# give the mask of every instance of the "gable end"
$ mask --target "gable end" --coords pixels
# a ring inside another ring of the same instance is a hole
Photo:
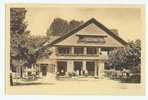
[[[92,23],[93,23],[98,27],[100,28],[111,36],[118,41],[123,45],[125,45],[123,46],[127,45],[127,42],[122,39],[118,36],[116,35],[102,24],[95,19],[93,18],[92,18],[83,24],[77,27],[71,31],[64,35],[52,42],[51,43],[50,45],[54,45],[54,44],[58,43],[68,37],[82,29]]]

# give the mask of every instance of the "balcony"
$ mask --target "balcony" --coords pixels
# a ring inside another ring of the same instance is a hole
[[[58,47],[58,50],[56,54],[57,59],[94,59],[92,60],[99,59],[106,59],[104,60],[108,59],[108,57],[107,52],[103,52],[99,50],[101,49],[99,48],[92,47],[94,48],[90,47],[68,47],[70,48],[67,47],[65,48],[60,49],[62,48],[59,49]],[[59,51],[60,50],[62,51]]]
[[[75,56],[73,57],[77,56],[90,57],[97,57],[101,55],[98,54],[55,54],[58,56]]]
[[[107,60],[108,58],[108,57],[107,53],[102,52],[99,54],[57,54],[57,59],[92,59],[93,60],[98,59]]]

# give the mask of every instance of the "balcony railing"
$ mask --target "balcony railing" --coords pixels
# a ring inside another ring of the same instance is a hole
[[[75,55],[60,55],[55,57],[57,58],[55,59],[77,59],[75,60],[80,59],[89,59],[94,60],[98,59],[107,60],[108,58],[108,56],[104,55],[80,55],[82,56],[78,55],[79,56]]]
[[[108,56],[107,52],[99,52],[101,53],[93,54],[82,54],[70,53],[65,54],[63,53],[58,53],[55,55],[60,56],[102,56],[100,55]]]
[[[108,57],[107,53],[103,53],[99,54],[57,54],[57,59],[103,59],[107,60],[108,58]]]
[[[58,54],[55,55],[59,56],[100,56],[100,54],[63,54],[58,53]]]

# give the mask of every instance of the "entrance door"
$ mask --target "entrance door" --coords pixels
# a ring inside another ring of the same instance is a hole
[[[95,74],[95,62],[86,62],[86,68],[88,72],[89,77],[90,76],[94,76]]]
[[[63,74],[64,76],[67,70],[67,62],[65,61],[58,61],[57,64],[57,70],[59,73],[59,75],[63,76]]]
[[[82,67],[82,62],[80,62],[76,61],[75,63],[74,61],[74,71],[79,71],[79,75],[81,75]]]
[[[47,70],[48,64],[41,64],[40,67],[42,74],[42,76],[46,76],[47,74],[47,72],[48,68]]]

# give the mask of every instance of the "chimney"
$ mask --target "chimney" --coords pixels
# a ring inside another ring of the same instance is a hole
[[[116,29],[110,29],[114,34],[118,36],[119,34],[118,35],[118,30]]]

